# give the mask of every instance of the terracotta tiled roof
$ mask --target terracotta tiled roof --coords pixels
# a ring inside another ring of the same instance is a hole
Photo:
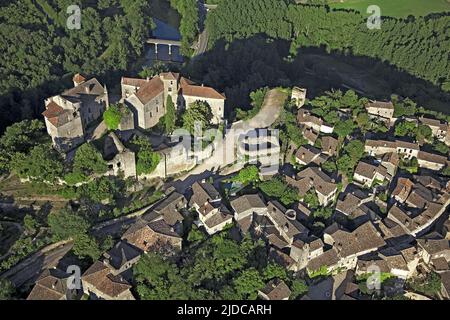
[[[155,77],[150,80],[146,81],[141,86],[137,92],[136,95],[141,102],[145,105],[153,99],[160,94],[164,92],[164,87],[163,83],[159,77]]]
[[[78,73],[79,74],[75,74],[73,78],[73,81],[77,84],[79,84],[86,81],[86,78],[82,76],[82,75]]]
[[[330,136],[326,136],[322,138],[322,148],[323,152],[328,154],[332,155],[336,154],[337,149],[339,142],[338,144],[338,140]]]
[[[414,183],[410,180],[409,179],[400,177],[397,182],[397,184],[395,188],[392,193],[393,198],[394,197],[396,196],[400,198],[402,202],[406,201],[406,200],[414,185]]]
[[[268,300],[283,300],[288,299],[291,294],[291,291],[284,281],[278,279],[274,279],[270,281],[266,284],[266,286],[260,291],[264,294],[270,299]]]
[[[180,82],[182,94],[186,96],[198,97],[202,98],[215,99],[225,100],[225,97],[214,89],[210,87],[194,85],[192,82],[184,78],[182,78]]]
[[[192,186],[193,194],[190,200],[189,205],[191,206],[194,204],[201,206],[205,204],[206,202],[210,202],[215,200],[220,199],[220,195],[218,191],[214,188],[214,186],[209,183],[203,183],[195,182]]]
[[[360,161],[357,166],[354,173],[370,179],[373,179],[374,177],[377,172],[384,176],[385,178],[387,175],[387,171],[384,167],[370,164],[366,163],[367,162]]]
[[[61,300],[66,298],[67,284],[67,279],[69,275],[61,271],[56,269],[52,270],[47,269],[40,275],[34,287],[27,298],[27,300]]]
[[[65,117],[68,111],[64,109],[56,103],[52,101],[47,105],[46,109],[42,114],[43,116],[47,118],[47,120],[55,126],[57,127],[63,123],[66,117]]]
[[[113,298],[118,296],[131,288],[131,285],[119,276],[113,276],[110,272],[109,268],[100,261],[96,261],[82,276],[82,280],[94,286],[98,290],[103,293]]]
[[[178,80],[180,76],[180,75],[181,74],[172,72],[168,72],[166,73],[162,73],[160,74],[161,78],[163,78],[165,80]]]
[[[145,84],[147,80],[146,79],[132,78],[122,77],[121,82],[123,85],[127,85],[135,87],[140,87]]]

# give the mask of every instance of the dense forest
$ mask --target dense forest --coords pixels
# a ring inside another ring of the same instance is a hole
[[[73,73],[79,72],[106,77],[106,71],[110,77],[113,71],[126,70],[132,61],[143,54],[144,39],[150,34],[153,24],[149,10],[149,2],[145,0],[101,0],[97,1],[75,0],[18,0],[14,1],[2,1],[0,5],[0,50],[2,58],[0,65],[0,97],[0,128],[3,132],[6,125],[18,120],[35,116],[44,99],[62,88]],[[67,9],[75,4],[81,8],[81,29],[68,30],[67,22],[75,12]],[[67,74],[63,82],[61,78]]]
[[[450,20],[447,14],[404,19],[383,18],[381,30],[369,30],[362,15],[354,11],[332,10],[328,6],[299,5],[287,0],[229,0],[221,3],[220,7],[209,14],[206,24],[210,35],[211,47],[222,38],[229,44],[237,39],[249,38],[261,33],[275,39],[287,40],[291,42],[291,55],[297,54],[298,50],[307,47],[323,47],[329,52],[336,51],[349,55],[373,57],[382,61],[386,61],[411,74],[439,86],[443,91],[450,91],[450,62],[449,58],[450,38]]]

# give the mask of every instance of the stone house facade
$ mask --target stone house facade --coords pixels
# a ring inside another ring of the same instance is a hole
[[[51,137],[55,148],[61,152],[67,152],[77,147],[86,141],[87,128],[101,118],[102,114],[109,105],[108,93],[107,89],[100,84],[97,79],[94,78],[87,81],[80,75],[75,75],[74,80],[75,86],[59,95],[48,98],[45,102],[46,109],[42,114],[44,117],[48,133]]]

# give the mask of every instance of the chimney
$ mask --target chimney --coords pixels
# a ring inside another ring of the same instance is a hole
[[[148,77],[146,77],[146,82],[149,82],[150,78]]]
[[[80,74],[79,73],[74,75],[73,80],[74,87],[76,87],[81,84],[85,82],[86,79]]]

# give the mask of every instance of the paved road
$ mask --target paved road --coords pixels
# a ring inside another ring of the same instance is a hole
[[[226,133],[225,137],[217,142],[217,146],[212,156],[196,167],[178,180],[173,183],[178,192],[184,193],[194,182],[207,178],[217,173],[220,169],[232,164],[235,160],[235,142],[240,134],[244,134],[251,130],[261,128],[266,128],[272,125],[278,119],[282,107],[287,98],[287,94],[277,89],[272,89],[267,94],[260,111],[255,117],[247,121],[240,121],[233,124],[230,131]],[[235,166],[231,171],[227,170],[226,175],[240,170],[243,166]],[[234,154],[230,155],[231,151]]]
[[[199,42],[196,49],[194,53],[194,56],[198,56],[206,52],[208,46],[209,36],[208,31],[205,29],[199,36]]]

